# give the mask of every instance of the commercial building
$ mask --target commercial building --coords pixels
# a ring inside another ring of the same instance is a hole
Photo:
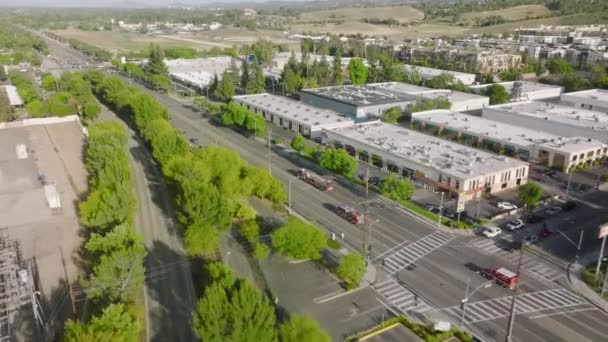
[[[431,65],[454,69],[471,73],[496,73],[512,69],[517,69],[521,66],[522,59],[522,55],[493,49],[483,50],[459,47],[460,46],[434,47],[426,47],[416,46],[414,47],[405,47],[401,49],[399,57],[406,62],[413,63],[417,61],[426,61]]]
[[[489,98],[485,96],[457,91],[442,89],[435,89],[397,82],[387,82],[383,83],[369,84],[373,86],[405,94],[418,96],[425,99],[438,99],[442,98],[450,101],[452,110],[457,111],[468,111],[482,108],[489,105]]]
[[[554,99],[559,98],[562,92],[563,88],[558,86],[551,85],[533,82],[521,81],[514,81],[510,82],[493,83],[495,84],[502,85],[511,95],[511,102],[525,101],[547,99]],[[470,86],[470,89],[477,93],[482,93],[490,84],[486,84],[482,85]]]
[[[593,89],[591,90],[587,90],[576,92],[566,93],[562,94],[561,99],[562,102],[573,107],[604,112],[604,113],[608,113],[608,90],[598,89]]]
[[[493,152],[528,161],[532,161],[564,171],[581,164],[585,163],[589,164],[595,160],[605,157],[608,150],[607,145],[600,141],[584,137],[577,137],[561,136],[533,129],[492,120],[484,118],[446,110],[436,110],[412,114],[412,126],[422,131],[434,134],[472,146],[489,150]]]
[[[228,70],[232,62],[235,61],[240,69],[240,61],[228,56],[215,57],[191,59],[183,59],[165,60],[170,76],[173,80],[198,90],[202,90],[210,85],[216,75],[220,78],[225,71]]]
[[[567,106],[553,103],[549,103],[537,101],[526,101],[526,102],[498,105],[484,108],[482,112],[483,117],[489,119],[528,128],[538,131],[542,131],[563,136],[570,137],[579,136],[593,139],[608,143],[608,114],[601,112]]]
[[[497,155],[395,125],[374,121],[336,129],[323,130],[322,141],[344,149],[357,158],[401,175],[412,178],[448,192],[458,198],[459,202],[477,198],[484,192],[493,193],[527,183],[529,164],[525,162],[504,156]]]
[[[409,72],[416,72],[420,75],[423,80],[427,80],[432,79],[438,76],[445,74],[453,76],[456,81],[460,81],[466,85],[470,85],[474,83],[476,75],[475,74],[459,72],[455,71],[445,70],[434,68],[416,66],[414,65],[405,64],[398,66],[401,68]]]
[[[285,97],[265,93],[262,94],[238,96],[232,97],[234,101],[263,116],[266,120],[307,137],[315,139],[319,137],[322,129],[328,129],[349,126],[354,124],[354,121],[349,117],[344,116],[330,110],[313,107]]]
[[[306,104],[335,111],[352,117],[356,120],[364,120],[371,117],[380,117],[388,108],[397,107],[405,108],[409,105],[415,103],[418,97],[403,93],[393,91],[371,85],[363,85],[359,86],[351,85],[345,86],[335,86],[310,89],[304,89],[299,92],[301,101]]]

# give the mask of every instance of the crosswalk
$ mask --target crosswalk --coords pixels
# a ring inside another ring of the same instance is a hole
[[[561,289],[545,290],[520,294],[517,298],[515,310],[516,314],[527,314],[547,310],[557,309],[562,310],[572,307],[577,307],[581,308],[583,305],[590,308],[594,307],[581,297],[566,289],[560,288]],[[503,318],[509,316],[512,298],[511,296],[504,297],[470,303],[466,305],[465,312],[466,316],[465,321],[472,324]],[[439,310],[457,321],[461,319],[462,311],[461,306],[459,305]]]
[[[554,281],[564,276],[564,271],[560,269],[556,266],[550,265],[534,257],[524,253],[522,264],[522,272],[525,278],[526,274],[529,274],[539,276],[548,280]],[[519,253],[515,251],[511,252],[498,246],[494,240],[480,237],[471,241],[471,244],[477,249],[483,250],[489,254],[494,254],[499,256],[504,259],[506,259],[513,264],[517,264],[519,257]]]
[[[410,311],[423,312],[432,308],[421,299],[392,279],[386,281],[374,286],[377,292],[393,307],[405,314]]]
[[[390,274],[394,274],[399,271],[407,267],[419,259],[423,257],[454,239],[453,235],[439,231],[426,235],[426,236],[408,245],[398,249],[388,256],[383,259],[383,264],[385,268]]]

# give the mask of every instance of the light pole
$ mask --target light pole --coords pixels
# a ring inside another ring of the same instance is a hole
[[[465,326],[466,314],[466,305],[471,297],[479,290],[482,288],[487,288],[491,287],[494,281],[495,280],[489,280],[481,284],[470,293],[469,292],[470,282],[471,278],[468,278],[467,284],[465,292],[465,296],[461,301],[461,311],[462,311],[460,324],[463,328]]]
[[[364,258],[367,266],[370,256],[371,243],[372,225],[380,221],[381,220],[377,219],[375,220],[371,220],[369,221],[367,234],[365,239],[364,250]]]
[[[268,164],[269,174],[272,175],[271,162],[271,139],[272,129],[270,129],[268,135]]]
[[[568,177],[566,191],[565,195],[567,199],[569,196],[569,189],[571,181],[572,171],[573,170],[569,170],[568,175]]]
[[[438,219],[437,223],[437,227],[439,228],[441,224],[441,222],[443,211],[443,210],[444,192],[442,190],[441,195],[441,199],[440,203]]]
[[[521,246],[520,253],[518,260],[516,275],[517,273],[517,280],[513,288],[512,300],[511,303],[507,329],[507,333],[505,337],[506,342],[512,342],[512,334],[515,318],[516,303],[517,299],[519,284],[521,281],[521,268],[523,260],[523,257],[525,246]]]
[[[291,202],[291,192],[292,180],[290,179],[288,183],[288,211],[290,215],[292,213]]]

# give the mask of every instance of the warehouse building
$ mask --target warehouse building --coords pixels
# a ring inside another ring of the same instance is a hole
[[[323,129],[322,142],[346,149],[348,153],[363,161],[368,162],[387,170],[426,183],[431,186],[448,192],[460,201],[465,201],[480,197],[482,193],[493,193],[512,188],[527,182],[529,167],[528,163],[505,156],[497,155],[419,132],[394,125],[374,121],[336,129]]]
[[[393,91],[370,85],[363,85],[359,86],[351,85],[345,86],[334,86],[311,89],[304,89],[299,92],[301,101],[309,105],[335,111],[352,117],[356,120],[364,120],[370,118],[379,117],[388,109],[394,107],[400,107],[404,109],[409,105],[415,103],[418,98],[415,96]]]
[[[482,116],[488,119],[507,123],[511,123],[518,126],[568,137],[579,136],[590,138],[608,143],[608,114],[603,112],[567,106],[558,104],[535,101],[528,101],[526,102],[516,103],[492,106],[484,108],[482,112]]]
[[[561,99],[562,102],[573,107],[591,110],[602,111],[600,112],[608,113],[608,90],[598,89],[588,90],[562,94]]]
[[[546,99],[555,99],[559,98],[562,92],[562,87],[534,82],[520,81],[515,81],[511,82],[493,83],[495,84],[502,85],[511,95],[511,102],[528,101]],[[475,92],[475,93],[482,94],[485,89],[492,84],[486,84],[482,85],[470,86],[469,88]]]
[[[313,139],[319,138],[322,129],[328,129],[349,126],[354,124],[354,121],[349,117],[344,116],[330,110],[313,107],[285,97],[266,93],[262,94],[238,96],[233,97],[233,101],[264,117],[268,121],[281,126],[287,129]]]
[[[175,81],[187,86],[200,90],[206,88],[212,83],[216,74],[220,78],[225,71],[229,69],[233,59],[237,64],[240,69],[241,62],[229,56],[214,57],[191,59],[184,59],[164,60],[169,72],[169,76]]]
[[[387,82],[383,83],[369,84],[369,86],[374,86],[396,92],[417,96],[424,99],[445,99],[451,102],[451,110],[456,111],[466,111],[480,109],[489,105],[489,98],[485,96],[457,91],[442,89],[435,89],[398,82]]]
[[[399,67],[408,72],[417,72],[423,80],[429,80],[441,75],[448,75],[453,76],[454,80],[459,81],[466,85],[472,85],[475,81],[475,74],[446,70],[439,69],[412,65],[407,64],[399,65]]]
[[[488,150],[492,152],[528,161],[533,161],[565,172],[578,165],[589,164],[598,159],[605,157],[608,150],[607,145],[600,141],[584,137],[565,137],[533,129],[455,112],[451,112],[447,110],[436,110],[424,112],[414,113],[412,117],[412,124],[414,128],[468,145]]]

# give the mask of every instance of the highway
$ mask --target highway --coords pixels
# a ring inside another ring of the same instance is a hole
[[[374,285],[378,294],[390,304],[408,313],[414,309],[398,301],[414,294],[428,305],[427,313],[441,313],[457,324],[460,317],[459,303],[464,296],[469,279],[473,290],[486,281],[467,267],[473,264],[488,267],[507,267],[514,271],[518,255],[498,247],[495,241],[476,236],[457,234],[440,229],[384,202],[372,194],[369,216],[381,220],[373,225],[372,255],[378,268],[385,270]],[[169,109],[171,122],[187,136],[204,144],[218,144],[237,151],[252,164],[267,168],[271,160],[272,174],[287,184],[291,181],[292,207],[300,214],[338,236],[344,233],[344,244],[352,249],[361,250],[366,231],[359,226],[352,225],[336,215],[332,210],[335,205],[346,204],[361,208],[366,199],[360,190],[337,180],[334,192],[321,192],[295,178],[292,173],[297,168],[310,165],[278,146],[273,147],[270,157],[264,144],[243,136],[225,127],[216,127],[203,117],[167,95],[157,93],[138,84],[133,84],[158,99]],[[608,325],[608,316],[569,290],[563,269],[538,256],[533,247],[525,256],[513,341],[604,341]],[[508,291],[497,286],[481,287],[470,299],[467,306],[467,326],[486,340],[504,340],[509,304]],[[395,282],[403,287],[396,291]]]

